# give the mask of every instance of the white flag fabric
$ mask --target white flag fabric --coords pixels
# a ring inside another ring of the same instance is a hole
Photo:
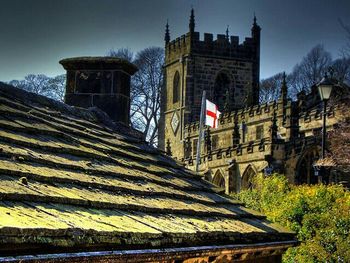
[[[222,113],[218,111],[218,106],[208,100],[206,100],[206,113],[205,124],[213,128],[217,128],[218,126],[218,120],[221,114]]]

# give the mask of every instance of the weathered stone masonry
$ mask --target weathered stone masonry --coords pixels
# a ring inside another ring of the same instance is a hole
[[[184,139],[184,131],[185,125],[198,120],[199,116],[202,91],[206,90],[208,99],[220,105],[220,110],[233,110],[258,103],[260,50],[260,29],[255,20],[252,29],[252,35],[239,45],[239,37],[220,34],[215,41],[212,34],[204,33],[204,40],[200,40],[200,33],[194,31],[194,15],[192,11],[190,22],[189,32],[170,42],[170,33],[167,25],[165,40],[165,72],[166,84],[163,92],[162,113],[160,124],[160,148],[165,149],[170,142],[173,156],[179,156],[183,154],[183,147],[179,146]],[[174,99],[174,81],[176,73],[180,75],[179,100]]]
[[[189,168],[194,170],[198,135],[198,124],[202,91],[206,90],[207,98],[217,104],[222,114],[219,127],[215,129],[206,128],[200,160],[200,173],[208,180],[225,189],[226,193],[235,192],[251,186],[251,179],[259,172],[269,173],[278,172],[285,174],[291,183],[317,183],[319,179],[315,176],[312,164],[319,158],[322,121],[322,106],[316,86],[312,86],[310,94],[301,91],[296,102],[288,99],[287,86],[284,75],[279,100],[261,105],[258,100],[259,88],[260,28],[254,19],[251,37],[240,44],[237,36],[218,35],[215,41],[212,34],[204,33],[204,40],[199,40],[199,33],[194,31],[194,16],[192,11],[190,22],[190,32],[170,42],[169,28],[166,29],[165,70],[166,85],[163,94],[160,136],[160,147],[175,158],[183,162]],[[328,130],[345,118],[341,105],[333,104],[327,110],[327,126]],[[333,92],[335,97],[348,88],[333,79],[336,87]],[[178,85],[176,74],[180,76]],[[174,95],[180,98],[174,99]]]

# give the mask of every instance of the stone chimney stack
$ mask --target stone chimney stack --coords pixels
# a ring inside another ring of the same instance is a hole
[[[107,113],[112,120],[129,125],[130,117],[130,78],[137,70],[136,66],[123,59],[112,57],[78,57],[63,59],[59,63],[67,70],[65,104],[86,108],[93,107],[97,107]]]

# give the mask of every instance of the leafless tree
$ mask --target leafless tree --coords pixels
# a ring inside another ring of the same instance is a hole
[[[64,101],[65,90],[66,82],[66,74],[63,74],[50,78],[48,84],[49,84],[47,89],[45,91],[44,95],[59,101]]]
[[[135,64],[139,70],[131,79],[131,123],[132,127],[142,132],[146,141],[147,141],[152,145],[156,146],[158,141],[158,131],[160,111],[160,100],[161,90],[163,83],[163,73],[162,68],[164,61],[164,49],[156,47],[150,47],[139,51],[134,57],[134,53],[128,48],[121,48],[115,51],[113,50],[109,51],[107,55],[119,57],[127,60]]]
[[[107,56],[116,57],[118,57],[126,60],[130,62],[133,62],[134,60],[134,53],[128,48],[122,48],[115,50],[111,49],[107,54]]]
[[[52,98],[56,100],[63,101],[64,94],[65,90],[65,83],[66,79],[65,74],[56,76],[52,78],[47,76],[43,74],[29,74],[22,80],[13,80],[8,83],[11,85],[23,89],[27,91],[46,96]]]
[[[279,99],[281,87],[283,79],[283,74],[282,72],[274,75],[268,78],[264,79],[261,80],[260,85],[259,99],[260,103],[268,102],[271,101]]]
[[[346,58],[350,58],[350,26],[343,23],[344,22],[340,19],[338,19],[339,22],[341,26],[344,30],[346,34],[347,39],[347,43],[345,45],[341,50],[341,55]]]
[[[343,58],[336,59],[332,64],[332,67],[334,70],[335,77],[341,82],[350,82],[350,57],[348,58],[343,57]]]
[[[294,99],[297,93],[303,90],[308,91],[312,85],[317,84],[321,80],[323,76],[327,71],[332,62],[332,58],[330,53],[324,49],[323,45],[319,44],[312,48],[310,52],[305,56],[301,62],[295,66],[292,72],[289,77],[289,83],[291,95]]]
[[[49,77],[45,76],[47,75],[40,74],[36,75],[34,74],[30,74],[24,77],[23,85],[27,91],[43,95],[43,94],[47,88],[49,80]]]
[[[350,93],[348,89],[343,89],[339,95],[341,96],[332,97],[330,102],[337,105],[343,118],[335,125],[333,129],[327,132],[327,148],[326,157],[337,165],[345,166],[349,167],[350,161],[350,114],[348,108],[350,101]]]
[[[145,139],[152,145],[156,146],[158,139],[158,133],[160,110],[160,103],[161,89],[163,85],[163,72],[162,68],[164,61],[164,51],[162,48],[154,47],[150,47],[138,52],[134,62],[139,69],[139,71],[133,76],[131,94],[131,113],[132,125],[143,132]]]

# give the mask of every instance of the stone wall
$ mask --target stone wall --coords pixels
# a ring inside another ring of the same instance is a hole
[[[281,90],[282,95],[278,101],[262,104],[258,103],[259,85],[260,49],[260,28],[254,19],[251,35],[240,44],[237,36],[217,35],[215,40],[212,34],[205,33],[202,41],[198,32],[194,32],[194,28],[188,33],[170,42],[166,41],[165,75],[166,83],[164,94],[165,105],[162,113],[165,128],[160,131],[164,149],[170,155],[186,164],[189,169],[196,170],[196,154],[202,93],[205,89],[207,99],[215,103],[223,114],[220,119],[220,126],[216,129],[206,129],[206,135],[202,143],[199,170],[208,180],[225,189],[226,193],[236,191],[249,186],[252,177],[257,173],[262,172],[266,173],[277,172],[285,174],[291,183],[314,183],[315,179],[312,163],[319,157],[322,120],[322,109],[316,86],[311,87],[311,93],[300,92],[295,103],[288,99],[287,89],[285,78]],[[327,129],[329,130],[345,116],[336,105],[330,105],[327,109]],[[180,75],[180,100],[173,104],[173,80],[177,71]],[[342,97],[342,89],[339,85],[334,91],[336,97]],[[225,76],[225,85],[218,85],[219,76]]]
[[[167,91],[166,94],[166,102],[164,115],[165,123],[165,148],[167,144],[170,145],[172,155],[175,157],[183,156],[183,149],[181,141],[183,140],[183,133],[184,129],[185,121],[184,117],[186,108],[185,107],[185,95],[187,91],[187,84],[185,80],[186,76],[187,68],[187,64],[186,57],[181,57],[165,68],[165,72],[168,80],[165,87]],[[180,76],[179,87],[180,85],[180,97],[178,102],[173,103],[173,79],[177,71]]]
[[[202,152],[200,160],[200,172],[210,181],[216,184],[224,183],[226,193],[240,190],[249,178],[245,178],[260,172],[277,172],[285,174],[291,183],[313,183],[317,182],[312,165],[315,160],[319,158],[321,149],[321,139],[322,117],[319,104],[305,111],[299,112],[295,106],[298,102],[278,100],[278,101],[246,108],[224,114],[220,120],[220,126],[216,129],[206,128],[206,135],[202,144]],[[188,168],[194,170],[196,162],[195,157],[196,144],[198,137],[199,123],[195,122],[185,126],[185,146],[190,148],[183,157],[177,157],[186,163]],[[336,104],[327,108],[327,131],[331,130],[337,123],[345,119],[344,108]],[[240,137],[238,142],[235,146],[234,137],[235,127],[238,127]],[[208,133],[210,138],[211,147],[208,148]],[[223,180],[216,179],[219,173]],[[212,145],[215,137],[216,148]],[[273,134],[274,126],[277,131]],[[299,178],[301,174],[306,178]],[[245,138],[242,137],[246,132]],[[243,130],[245,124],[245,133]]]
[[[285,102],[279,101],[266,104],[249,107],[223,114],[217,129],[206,128],[206,135],[202,145],[202,152],[200,162],[200,172],[205,175],[209,181],[216,181],[215,177],[219,170],[224,179],[226,192],[238,191],[241,187],[240,183],[243,177],[248,170],[252,172],[257,173],[272,164],[278,167],[284,158],[284,144],[281,144],[281,140],[285,141],[290,139],[287,132],[290,128],[287,121],[290,117],[291,101]],[[184,156],[177,156],[177,158],[187,163],[189,169],[195,170],[196,143],[198,139],[199,124],[196,122],[190,124],[185,127],[185,142],[182,147],[188,147]],[[234,134],[235,126],[238,128],[240,136],[238,144],[234,144]],[[277,136],[273,137],[272,130],[274,119],[278,128],[277,132]],[[211,147],[208,147],[208,132],[209,134]]]
[[[219,73],[225,74],[230,80],[230,89],[234,91],[233,97],[230,101],[230,109],[239,109],[252,104],[251,98],[252,88],[252,62],[248,61],[231,60],[220,58],[214,58],[197,56],[192,59],[193,67],[194,68],[193,72],[188,72],[193,79],[193,94],[188,94],[186,101],[192,116],[191,121],[198,121],[200,113],[201,95],[204,89],[206,90],[207,98],[215,103],[216,103],[214,95],[215,80]],[[218,105],[219,109],[223,112],[224,105]]]
[[[252,33],[252,37],[248,37],[240,44],[238,36],[233,36],[218,34],[216,39],[209,33],[204,33],[204,40],[200,40],[200,33],[191,31],[171,41],[168,34],[165,47],[165,64],[164,69],[166,82],[164,88],[162,97],[161,128],[159,137],[160,141],[160,145],[164,151],[171,149],[172,155],[176,158],[183,155],[184,126],[199,119],[201,102],[202,91],[206,89],[209,99],[214,100],[213,93],[216,77],[221,72],[227,75],[230,80],[230,87],[235,93],[229,96],[233,98],[230,102],[230,110],[237,109],[249,105],[249,106],[257,103],[259,68],[260,34]],[[181,94],[179,102],[173,104],[173,80],[176,72],[179,72],[181,78],[180,82],[181,90]],[[174,114],[176,114],[175,118],[179,125],[175,132],[171,124],[174,123]]]

